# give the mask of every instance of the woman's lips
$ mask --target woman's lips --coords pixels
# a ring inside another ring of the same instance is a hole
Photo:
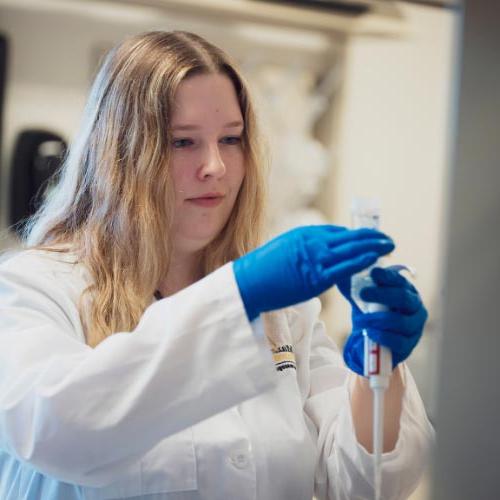
[[[215,197],[203,197],[188,199],[187,201],[196,205],[204,207],[213,207],[217,206],[222,202],[223,198],[223,196],[217,196]]]

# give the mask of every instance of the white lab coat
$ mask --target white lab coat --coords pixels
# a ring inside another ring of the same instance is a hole
[[[320,303],[317,299],[283,310],[281,314],[296,355],[297,369],[276,370],[260,320],[248,323],[230,263],[171,297],[151,303],[134,331],[114,334],[93,349],[86,345],[76,303],[88,280],[83,266],[71,263],[71,256],[31,250],[19,253],[0,264],[0,500],[99,500],[131,497],[152,500],[215,500],[219,499],[310,500],[314,492],[319,499],[372,499],[372,458],[355,439],[349,403],[349,374],[335,345],[326,335],[319,319]],[[406,383],[400,434],[395,450],[384,455],[383,499],[405,499],[417,483],[426,462],[433,433],[411,374],[404,368]]]

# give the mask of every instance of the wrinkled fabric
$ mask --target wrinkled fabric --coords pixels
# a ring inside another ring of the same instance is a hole
[[[133,332],[116,332],[93,349],[86,345],[77,308],[79,296],[89,282],[83,266],[72,263],[71,256],[31,250],[13,256],[0,265],[0,499],[5,500],[99,500],[125,498],[153,500],[275,499],[304,500],[316,495],[318,499],[369,499],[373,493],[371,456],[355,439],[349,402],[350,373],[318,318],[321,303],[316,299],[279,311],[293,347],[297,369],[276,370],[260,318],[249,324],[230,263],[175,295],[150,304]],[[395,449],[383,457],[384,499],[404,499],[415,488],[427,460],[433,434],[412,376],[404,367],[406,382],[400,435]]]

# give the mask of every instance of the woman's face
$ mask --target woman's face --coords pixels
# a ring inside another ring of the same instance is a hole
[[[212,241],[220,232],[229,218],[245,174],[244,169],[244,156],[242,147],[243,119],[233,84],[227,76],[220,74],[209,74],[190,77],[181,83],[175,96],[175,105],[172,117],[172,174],[176,194],[173,227],[173,238],[174,250],[182,252],[191,252],[200,250]]]

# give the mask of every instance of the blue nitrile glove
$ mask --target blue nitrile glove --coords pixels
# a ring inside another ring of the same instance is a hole
[[[364,301],[383,304],[389,310],[371,313],[363,313],[352,299],[351,294],[350,279],[344,280],[338,285],[339,289],[351,304],[353,329],[344,347],[344,359],[349,368],[359,374],[363,375],[364,340],[362,332],[365,328],[369,337],[374,341],[390,349],[392,353],[393,368],[406,359],[420,339],[428,314],[415,287],[404,277],[394,270],[376,267],[371,270],[370,275],[374,282],[375,286],[366,287],[361,290],[360,296]]]
[[[257,317],[260,313],[286,307],[312,298],[323,292],[338,282],[374,264],[379,257],[394,250],[394,243],[384,234],[379,231],[368,229],[352,230],[332,225],[302,226],[289,231],[271,240],[267,243],[234,261],[233,266],[236,279],[247,314],[250,321]]]

